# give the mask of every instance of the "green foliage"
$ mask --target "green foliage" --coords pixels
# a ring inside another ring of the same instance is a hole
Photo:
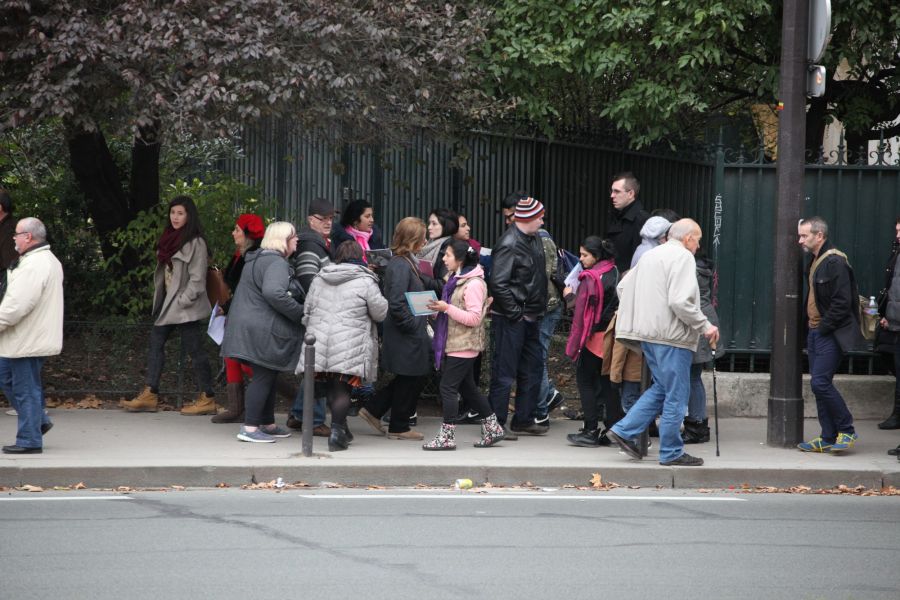
[[[189,195],[197,206],[204,234],[213,257],[211,263],[224,268],[229,262],[234,251],[234,243],[231,235],[237,215],[244,213],[259,214],[265,221],[274,208],[272,204],[260,200],[257,190],[227,177],[209,174],[206,182],[196,178],[190,181],[179,180],[166,188],[163,201],[152,209],[140,212],[128,226],[113,233],[112,238],[116,253],[100,263],[104,270],[115,271],[130,254],[137,254],[140,267],[129,270],[124,277],[108,280],[105,286],[98,291],[93,307],[97,312],[106,311],[116,314],[125,314],[133,319],[144,320],[151,315],[153,294],[153,280],[157,262],[156,255],[157,242],[168,220],[167,204],[174,196]]]

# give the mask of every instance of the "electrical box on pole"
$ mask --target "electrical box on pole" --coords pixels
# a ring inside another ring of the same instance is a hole
[[[807,60],[809,64],[806,81],[806,95],[810,97],[820,97],[824,95],[825,89],[826,72],[824,66],[814,64],[822,58],[831,38],[831,0],[809,0],[809,16],[807,50]]]

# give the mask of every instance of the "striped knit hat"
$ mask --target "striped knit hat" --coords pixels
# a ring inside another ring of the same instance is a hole
[[[542,217],[544,213],[544,207],[542,203],[536,199],[531,197],[527,197],[519,200],[516,206],[515,213],[515,219],[518,221],[530,221]]]

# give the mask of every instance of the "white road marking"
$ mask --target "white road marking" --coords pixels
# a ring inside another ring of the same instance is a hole
[[[640,501],[691,502],[695,501],[706,502],[747,502],[746,498],[724,497],[693,496],[609,496],[593,495],[589,496],[557,495],[510,493],[465,493],[377,494],[300,494],[299,498],[310,499],[333,499],[356,500],[391,499],[432,499],[436,500],[479,499],[489,499],[493,500],[504,499],[557,500],[586,501],[616,501],[635,500]]]
[[[23,496],[21,497],[0,497],[0,502],[5,501],[67,501],[90,500],[130,500],[133,498],[126,496],[74,496],[70,497],[62,496],[48,496],[44,497],[38,496]]]

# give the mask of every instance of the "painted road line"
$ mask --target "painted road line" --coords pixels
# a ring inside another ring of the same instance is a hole
[[[493,500],[508,499],[590,501],[652,501],[675,502],[747,502],[746,498],[723,497],[639,496],[581,496],[537,494],[477,493],[466,492],[455,494],[451,493],[437,494],[380,494],[376,493],[366,494],[300,494],[299,498],[310,499],[372,500],[377,499],[412,499],[419,500],[423,499],[444,500],[473,499],[489,499]]]
[[[127,496],[72,496],[74,497],[56,496],[43,497],[37,496],[28,496],[24,497],[0,497],[0,502],[7,501],[68,501],[91,500],[132,500],[132,498]]]

